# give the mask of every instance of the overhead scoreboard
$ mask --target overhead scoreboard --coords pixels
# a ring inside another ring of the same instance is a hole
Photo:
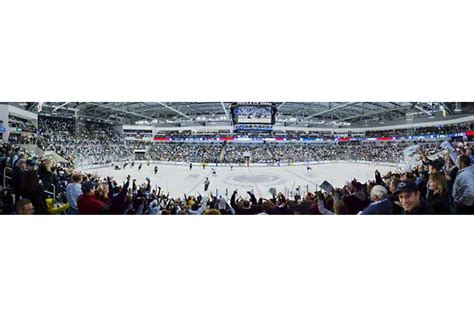
[[[252,130],[271,131],[275,122],[277,108],[273,102],[235,102],[230,107],[233,125],[235,130]]]

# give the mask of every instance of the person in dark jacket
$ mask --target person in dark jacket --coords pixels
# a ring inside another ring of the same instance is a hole
[[[22,178],[20,188],[20,195],[24,198],[29,199],[32,203],[35,209],[35,214],[49,214],[47,205],[46,200],[46,195],[43,187],[39,182],[38,176],[36,170],[32,170],[28,171],[25,171]]]
[[[404,211],[400,204],[398,197],[395,193],[397,189],[397,187],[401,180],[397,177],[392,177],[389,187],[390,192],[387,198],[392,202],[393,208],[392,214],[395,215],[399,215],[403,214]]]
[[[207,176],[204,182],[204,191],[207,191],[209,187],[210,183],[209,178],[208,180]]]
[[[429,174],[428,171],[422,171],[420,172],[419,173],[419,177],[417,180],[417,182],[418,188],[422,197],[425,198],[427,197],[427,193],[428,189],[427,186],[429,178]]]
[[[112,214],[124,214],[124,213],[127,209],[129,203],[127,198],[128,188],[129,190],[131,176],[129,175],[128,174],[127,181],[120,191],[114,195],[115,190],[113,186],[110,178],[108,179],[109,187],[109,195],[110,193],[109,199],[111,202],[109,213]]]
[[[230,203],[235,212],[235,214],[240,215],[253,215],[259,213],[260,211],[257,201],[254,195],[250,191],[246,192],[249,194],[251,201],[245,200],[241,201],[241,203],[237,204],[236,201],[237,190],[235,190],[232,195]]]
[[[53,192],[53,184],[56,191],[59,191],[60,187],[60,184],[57,176],[52,170],[52,161],[49,159],[45,159],[41,164],[38,169],[38,175],[45,189],[50,191]]]
[[[270,214],[277,215],[291,215],[295,213],[290,209],[288,201],[282,193],[280,193],[275,197],[270,200],[277,206],[272,210],[271,209]]]
[[[356,181],[352,181],[350,188],[351,194],[343,197],[342,199],[346,206],[350,215],[358,214],[362,210],[369,205],[369,201],[363,189],[363,185]]]
[[[12,173],[12,180],[11,180],[14,193],[18,202],[19,198],[20,200],[20,187],[23,175],[26,169],[26,160],[24,159],[20,159],[19,161],[18,159],[16,166],[14,166]]]
[[[393,205],[391,201],[387,197],[387,192],[386,188],[380,185],[375,185],[370,192],[370,197],[373,202],[369,206],[358,214],[365,215],[371,215],[380,214],[391,215],[393,211]]]
[[[427,201],[422,198],[419,190],[415,182],[411,180],[402,181],[398,184],[396,193],[398,197],[401,205],[404,210],[404,214],[409,215],[431,215],[435,214],[431,206]]]
[[[429,190],[428,201],[434,210],[435,214],[445,214],[443,215],[451,214],[451,211],[447,187],[447,182],[444,174],[440,173],[435,173],[430,175],[429,182]]]
[[[454,210],[454,199],[452,195],[454,183],[456,179],[459,169],[452,161],[452,160],[448,154],[446,158],[446,165],[444,169],[444,173],[447,181],[447,187],[448,197],[450,204],[451,210]]]

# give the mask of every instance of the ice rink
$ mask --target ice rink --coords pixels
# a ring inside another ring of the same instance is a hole
[[[266,167],[234,167],[232,171],[229,166],[209,167],[204,168],[195,163],[190,171],[189,166],[157,164],[159,173],[154,174],[155,164],[151,163],[149,167],[143,163],[142,169],[138,171],[138,163],[133,167],[128,166],[122,170],[116,170],[112,167],[99,168],[91,170],[83,169],[89,173],[95,173],[104,177],[110,176],[120,183],[129,175],[140,184],[146,181],[146,177],[150,177],[153,188],[158,185],[165,192],[169,192],[171,196],[194,195],[198,193],[204,194],[204,181],[207,176],[210,181],[209,190],[214,194],[223,195],[227,192],[229,197],[236,188],[240,195],[245,195],[245,191],[253,190],[257,197],[270,197],[269,189],[274,186],[278,192],[288,192],[293,191],[300,185],[302,193],[316,190],[319,184],[325,180],[337,187],[342,187],[345,183],[355,177],[361,182],[374,179],[374,173],[376,169],[383,174],[396,168],[392,167],[352,163],[339,163],[311,165],[312,170],[307,171],[305,166]],[[212,176],[211,167],[216,170],[217,176]]]

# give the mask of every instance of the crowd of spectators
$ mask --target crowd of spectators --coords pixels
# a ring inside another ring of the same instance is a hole
[[[272,190],[272,198],[266,199],[255,196],[253,192],[239,193],[235,190],[229,198],[210,194],[192,196],[172,197],[157,184],[152,183],[148,177],[146,183],[138,183],[129,176],[125,182],[121,183],[110,177],[102,177],[95,174],[81,173],[46,159],[28,157],[20,148],[9,145],[3,145],[0,163],[4,166],[12,167],[7,185],[11,187],[11,192],[2,196],[0,207],[3,213],[32,214],[148,214],[152,215],[263,214],[281,215],[298,214],[326,215],[413,214],[474,214],[474,158],[472,154],[472,144],[466,144],[450,146],[445,144],[443,155],[431,160],[426,150],[419,146],[417,151],[422,160],[409,171],[392,172],[382,175],[376,170],[373,180],[363,183],[349,177],[344,187],[339,188],[327,187],[320,191],[308,192],[303,195],[299,187],[286,195]],[[56,188],[56,196],[52,196],[51,185]],[[16,202],[14,205],[11,195],[15,196]]]
[[[279,129],[271,131],[241,131],[229,132],[217,131],[195,132],[188,130],[179,131],[175,130],[161,131],[154,137],[188,138],[199,137],[207,136],[205,137],[215,138],[220,136],[231,137],[245,136],[250,137],[282,137],[288,140],[298,140],[301,138],[319,138],[327,140],[334,140],[342,135],[336,131],[331,132],[323,131],[296,131],[289,130],[285,131]],[[414,136],[437,135],[445,135],[463,132],[472,131],[474,127],[473,123],[463,123],[465,124],[448,125],[406,129],[367,131],[360,133],[347,132],[343,135],[350,137],[365,137],[369,138],[378,137],[391,137]]]
[[[247,156],[249,162],[258,163],[274,163],[275,160],[267,145],[263,144],[241,144],[227,143],[225,147],[225,154],[224,158],[222,162],[226,163],[245,164],[247,161]]]
[[[221,143],[185,143],[154,144],[149,152],[149,158],[155,160],[176,161],[211,162],[243,163],[247,160],[242,153],[249,153],[251,162],[269,163],[328,160],[359,160],[397,162],[401,160],[403,148],[407,146],[405,142],[397,143],[335,143],[319,144],[315,143],[295,144],[287,144],[269,143],[265,145],[246,145],[231,143],[225,145]],[[38,127],[38,137],[14,135],[10,136],[10,143],[17,144],[32,144],[36,142],[43,151],[54,151],[74,165],[85,165],[97,163],[106,163],[114,161],[128,161],[134,159],[134,150],[145,150],[147,142],[138,140],[125,140],[111,125],[89,121],[77,121],[71,118],[63,118],[39,116]],[[454,126],[434,127],[415,130],[405,130],[393,131],[398,135],[408,133],[448,133],[472,129],[472,124],[462,124]],[[292,138],[324,136],[323,133],[312,132],[308,133],[289,131],[273,131],[274,136]],[[179,132],[162,133],[161,136],[189,136],[194,135],[190,129]],[[367,132],[367,136],[383,136],[390,135],[391,131],[380,132]],[[203,135],[211,136],[212,132],[207,132]]]
[[[36,141],[36,136],[33,134],[24,134],[26,133],[21,134],[15,133],[11,133],[9,137],[9,143],[13,144],[17,144],[19,145],[21,144],[34,145]]]
[[[39,124],[37,145],[44,151],[54,151],[67,160],[76,165],[83,164],[95,164],[134,159],[134,149],[144,149],[146,145],[141,141],[125,141],[123,138],[111,125],[89,121],[79,123],[72,119],[43,117],[39,116]]]
[[[308,143],[302,144],[284,143],[259,143],[249,144],[228,142],[228,143],[219,142],[213,143],[188,143],[171,142],[167,143],[158,143],[154,144],[150,152],[151,160],[168,161],[199,162],[216,163],[225,163],[244,164],[249,160],[253,163],[276,163],[281,162],[285,163],[315,161],[342,160],[355,160],[378,161],[396,163],[400,161],[403,157],[403,149],[409,145],[406,143],[359,143],[355,144],[349,143],[327,144]]]
[[[397,142],[371,143],[303,144],[287,144],[267,143],[255,144],[217,143],[156,143],[150,150],[151,159],[181,161],[242,163],[248,152],[252,162],[281,162],[350,159],[386,162],[400,162],[410,147],[416,147],[417,160],[409,170],[400,170],[383,175],[375,171],[374,180],[362,183],[347,174],[348,183],[343,187],[326,189],[302,194],[299,188],[287,194],[272,192],[273,197],[269,199],[257,197],[251,192],[241,195],[237,192],[230,194],[230,198],[213,195],[172,197],[160,188],[160,183],[152,183],[149,178],[146,183],[138,183],[130,177],[123,183],[111,178],[77,171],[77,165],[85,161],[92,163],[134,159],[134,149],[144,148],[145,142],[125,141],[110,125],[86,122],[77,127],[73,120],[44,118],[40,120],[38,145],[45,150],[53,150],[68,158],[68,163],[58,163],[47,157],[36,157],[17,144],[5,143],[0,149],[0,168],[9,177],[1,180],[0,211],[5,214],[138,214],[184,215],[205,214],[437,214],[474,214],[474,177],[472,143],[437,143],[433,142],[418,144]]]
[[[269,146],[274,157],[274,161],[285,162],[312,161],[343,160],[354,160],[377,161],[396,163],[402,159],[403,155],[403,149],[408,145],[404,143],[390,143],[360,143],[316,144],[274,145]]]
[[[28,156],[22,149],[11,144],[4,144],[0,151],[0,164],[2,169],[9,168],[5,181],[7,187],[3,188],[0,200],[0,211],[4,214],[148,214],[172,215],[177,214],[232,214],[229,204],[221,197],[215,197],[211,195],[197,196],[170,197],[168,193],[163,192],[160,186],[156,185],[152,187],[151,181],[139,184],[129,176],[123,184],[109,177],[101,177],[97,174],[81,173],[45,158]]]
[[[443,135],[454,134],[462,132],[472,131],[474,128],[474,123],[463,123],[461,124],[449,125],[418,128],[405,129],[376,131],[366,131],[365,135],[368,137],[393,137],[410,136],[417,135],[415,136],[436,135]]]
[[[166,161],[198,162],[213,163],[219,162],[223,149],[224,143],[155,143],[150,150],[149,155],[151,160]]]
[[[11,128],[15,128],[22,132],[32,133],[36,133],[36,128],[32,121],[14,116],[9,115],[9,127]]]

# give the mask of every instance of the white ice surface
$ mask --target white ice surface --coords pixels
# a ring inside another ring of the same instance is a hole
[[[303,193],[316,190],[318,185],[325,180],[337,187],[342,187],[346,182],[355,178],[361,182],[374,179],[374,173],[377,168],[382,174],[395,169],[391,167],[352,163],[319,164],[311,166],[313,170],[307,171],[305,166],[265,167],[236,167],[232,170],[227,166],[214,167],[217,173],[216,177],[212,176],[210,167],[203,168],[196,164],[190,172],[189,166],[173,165],[158,165],[158,174],[154,174],[154,166],[153,162],[149,167],[145,163],[139,172],[137,163],[132,169],[129,165],[123,170],[116,170],[112,167],[101,168],[88,171],[90,173],[96,173],[104,177],[110,176],[120,183],[126,180],[127,175],[131,175],[132,179],[137,179],[138,184],[144,183],[149,176],[152,186],[160,186],[164,192],[169,192],[172,197],[181,197],[185,194],[192,195],[199,193],[204,194],[204,181],[207,176],[210,181],[209,191],[216,195],[216,188],[219,195],[225,195],[228,189],[229,198],[235,188],[244,197],[246,191],[253,190],[257,197],[270,197],[269,189],[274,186],[278,192],[293,191],[299,185]]]

